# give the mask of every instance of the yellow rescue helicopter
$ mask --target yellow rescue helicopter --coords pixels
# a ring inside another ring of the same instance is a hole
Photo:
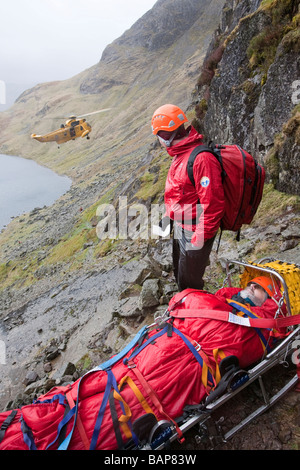
[[[60,129],[55,130],[49,133],[43,135],[31,134],[31,138],[36,140],[40,142],[56,142],[57,144],[61,144],[71,140],[74,140],[79,137],[90,139],[89,135],[92,129],[90,124],[86,120],[84,117],[98,113],[107,111],[111,108],[109,108],[96,111],[78,116],[69,116],[64,124],[61,125]]]

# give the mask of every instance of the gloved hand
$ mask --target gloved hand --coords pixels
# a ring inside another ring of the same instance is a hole
[[[152,234],[154,235],[158,235],[164,237],[165,237],[169,236],[173,226],[173,222],[167,215],[160,220],[159,225],[153,225],[152,230]]]
[[[159,227],[164,231],[169,225],[170,227],[170,231],[172,230],[173,224],[173,220],[172,220],[167,216],[166,216],[162,218],[159,223]]]

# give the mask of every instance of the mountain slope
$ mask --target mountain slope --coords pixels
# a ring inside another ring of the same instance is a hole
[[[224,1],[190,0],[183,2],[179,0],[159,0],[155,6],[118,39],[106,48],[99,63],[69,80],[38,85],[22,94],[10,110],[0,114],[0,126],[5,129],[0,138],[0,153],[15,154],[31,158],[61,172],[67,173],[75,179],[84,172],[85,178],[106,166],[111,171],[128,160],[142,157],[152,141],[150,122],[154,108],[165,102],[172,101],[185,108],[190,103],[190,92],[194,85],[201,63],[217,23]],[[58,152],[55,144],[46,145],[30,140],[31,131],[40,134],[59,127],[61,121],[48,119],[57,116],[69,116],[72,112],[78,115],[102,108],[113,108],[109,112],[93,116],[89,119],[93,127],[90,141],[80,141],[70,142],[61,147]]]

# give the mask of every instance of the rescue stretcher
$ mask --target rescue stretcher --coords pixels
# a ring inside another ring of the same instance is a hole
[[[192,428],[198,427],[197,442],[207,441],[214,447],[226,441],[272,406],[297,384],[299,377],[299,360],[296,349],[300,347],[300,270],[299,266],[265,258],[256,264],[239,261],[223,260],[227,274],[222,286],[229,285],[214,293],[190,289],[175,294],[163,315],[155,315],[153,324],[143,327],[124,349],[84,375],[74,383],[55,387],[37,398],[33,403],[16,410],[0,413],[0,450],[106,450],[121,449],[125,451],[145,450],[158,451],[166,448],[177,440],[182,443],[185,434]],[[262,404],[225,433],[217,415],[229,401],[248,390],[256,381],[261,390]],[[240,304],[241,311],[234,312],[233,294],[246,287],[248,282],[259,275],[267,275],[277,283],[276,298],[266,300],[261,307],[248,308]],[[286,376],[284,366],[290,357],[297,371],[278,391],[269,396],[264,381],[270,371],[282,366],[284,380]],[[232,268],[242,270],[239,287],[232,287]]]
[[[242,261],[222,259],[222,263],[227,271],[223,286],[227,282],[231,288],[232,283],[230,266],[243,268],[244,272],[240,277],[241,287],[245,287],[250,279],[259,275],[270,275],[280,282],[282,296],[278,303],[278,310],[275,316],[277,316],[281,306],[285,303],[286,309],[286,317],[292,319],[286,322],[292,324],[288,326],[289,334],[279,344],[258,363],[252,367],[242,370],[232,365],[216,387],[199,406],[186,407],[185,412],[178,422],[179,433],[173,425],[163,420],[152,433],[143,449],[162,450],[166,448],[189,430],[198,426],[198,433],[195,437],[197,444],[209,441],[211,449],[222,443],[225,443],[246,426],[277,403],[280,399],[296,386],[300,378],[299,367],[300,357],[297,353],[297,349],[300,349],[300,323],[293,325],[292,317],[300,314],[300,266],[266,258],[256,263],[250,264]],[[261,392],[262,404],[224,434],[222,430],[221,419],[214,417],[217,411],[248,387],[255,382],[257,383]],[[263,377],[276,366],[281,366],[284,374],[284,369],[289,359],[296,365],[296,374],[287,379],[285,384],[275,393],[271,396],[266,390]],[[158,318],[159,321],[165,321],[165,318]]]

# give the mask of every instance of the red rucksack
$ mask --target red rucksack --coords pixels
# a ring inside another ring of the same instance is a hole
[[[222,169],[222,177],[225,199],[225,212],[221,222],[221,230],[239,231],[243,224],[250,224],[256,212],[262,197],[263,189],[265,178],[265,171],[263,167],[257,163],[255,159],[246,151],[237,145],[215,145],[211,144],[208,146],[200,145],[192,151],[188,161],[187,167],[188,175],[194,186],[193,166],[195,159],[199,153],[206,152],[212,153],[218,160]]]

